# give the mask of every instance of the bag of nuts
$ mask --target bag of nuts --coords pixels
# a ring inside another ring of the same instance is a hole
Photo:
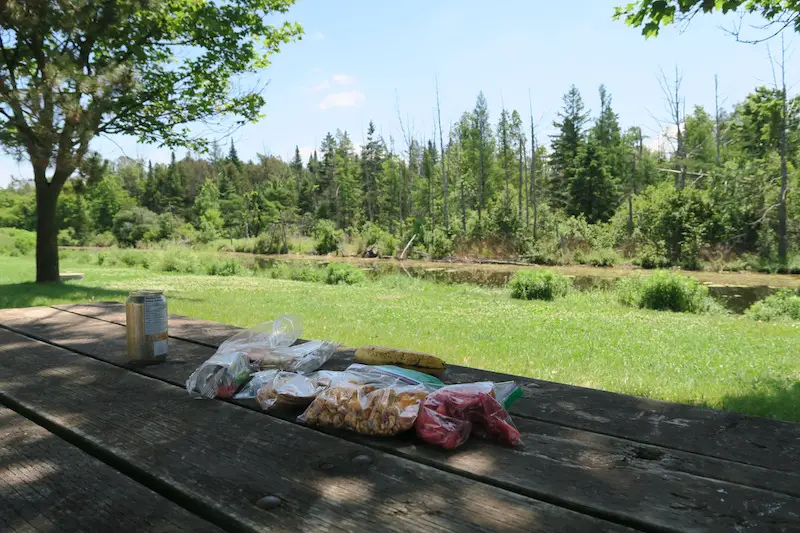
[[[398,381],[392,384],[374,383],[359,383],[355,380],[342,380],[333,383],[327,388],[321,391],[298,420],[307,424],[349,429],[365,435],[380,436],[393,436],[413,428],[421,403],[429,392],[423,385],[408,385]]]

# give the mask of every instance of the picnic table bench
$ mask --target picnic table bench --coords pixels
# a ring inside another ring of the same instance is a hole
[[[296,412],[263,413],[255,403],[192,399],[183,388],[187,376],[240,328],[171,314],[169,359],[160,365],[137,367],[126,361],[125,306],[116,302],[0,310],[0,531],[250,531],[598,532],[800,532],[800,425],[449,365],[444,382],[516,380],[525,396],[510,409],[525,445],[514,449],[475,438],[454,452],[432,448],[409,436],[381,440],[349,432],[306,427],[296,422]],[[325,368],[343,369],[353,360],[353,350],[341,349]]]

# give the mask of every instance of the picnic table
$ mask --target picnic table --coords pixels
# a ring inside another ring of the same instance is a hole
[[[239,328],[171,314],[168,362],[139,368],[126,361],[125,306],[117,302],[1,310],[0,318],[0,531],[241,531],[608,532],[800,532],[800,425],[449,365],[444,382],[500,381],[513,379],[522,386],[525,396],[510,409],[525,445],[515,449],[473,438],[459,450],[447,451],[424,445],[411,435],[388,439],[307,427],[295,422],[296,413],[264,413],[253,403],[193,399],[184,388],[185,378]],[[344,369],[352,360],[353,350],[341,349],[325,368]]]

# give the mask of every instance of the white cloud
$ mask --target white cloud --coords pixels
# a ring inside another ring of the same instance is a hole
[[[325,110],[333,108],[342,108],[355,107],[365,101],[365,96],[360,91],[344,91],[346,92],[333,93],[328,95],[320,102],[319,107],[320,109]]]
[[[356,78],[352,76],[344,74],[335,74],[331,77],[333,82],[339,85],[354,85],[356,82]]]
[[[330,82],[327,80],[322,80],[322,81],[312,86],[309,90],[311,92],[317,92],[329,89],[331,86]]]
[[[315,41],[319,41],[324,40],[325,36],[322,32],[318,31],[312,34],[311,39],[311,40]]]

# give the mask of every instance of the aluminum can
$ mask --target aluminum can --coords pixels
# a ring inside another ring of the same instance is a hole
[[[140,290],[131,292],[126,302],[127,346],[128,356],[130,360],[142,363],[157,363],[166,360],[168,349],[168,330],[167,305],[166,298],[161,290]]]

